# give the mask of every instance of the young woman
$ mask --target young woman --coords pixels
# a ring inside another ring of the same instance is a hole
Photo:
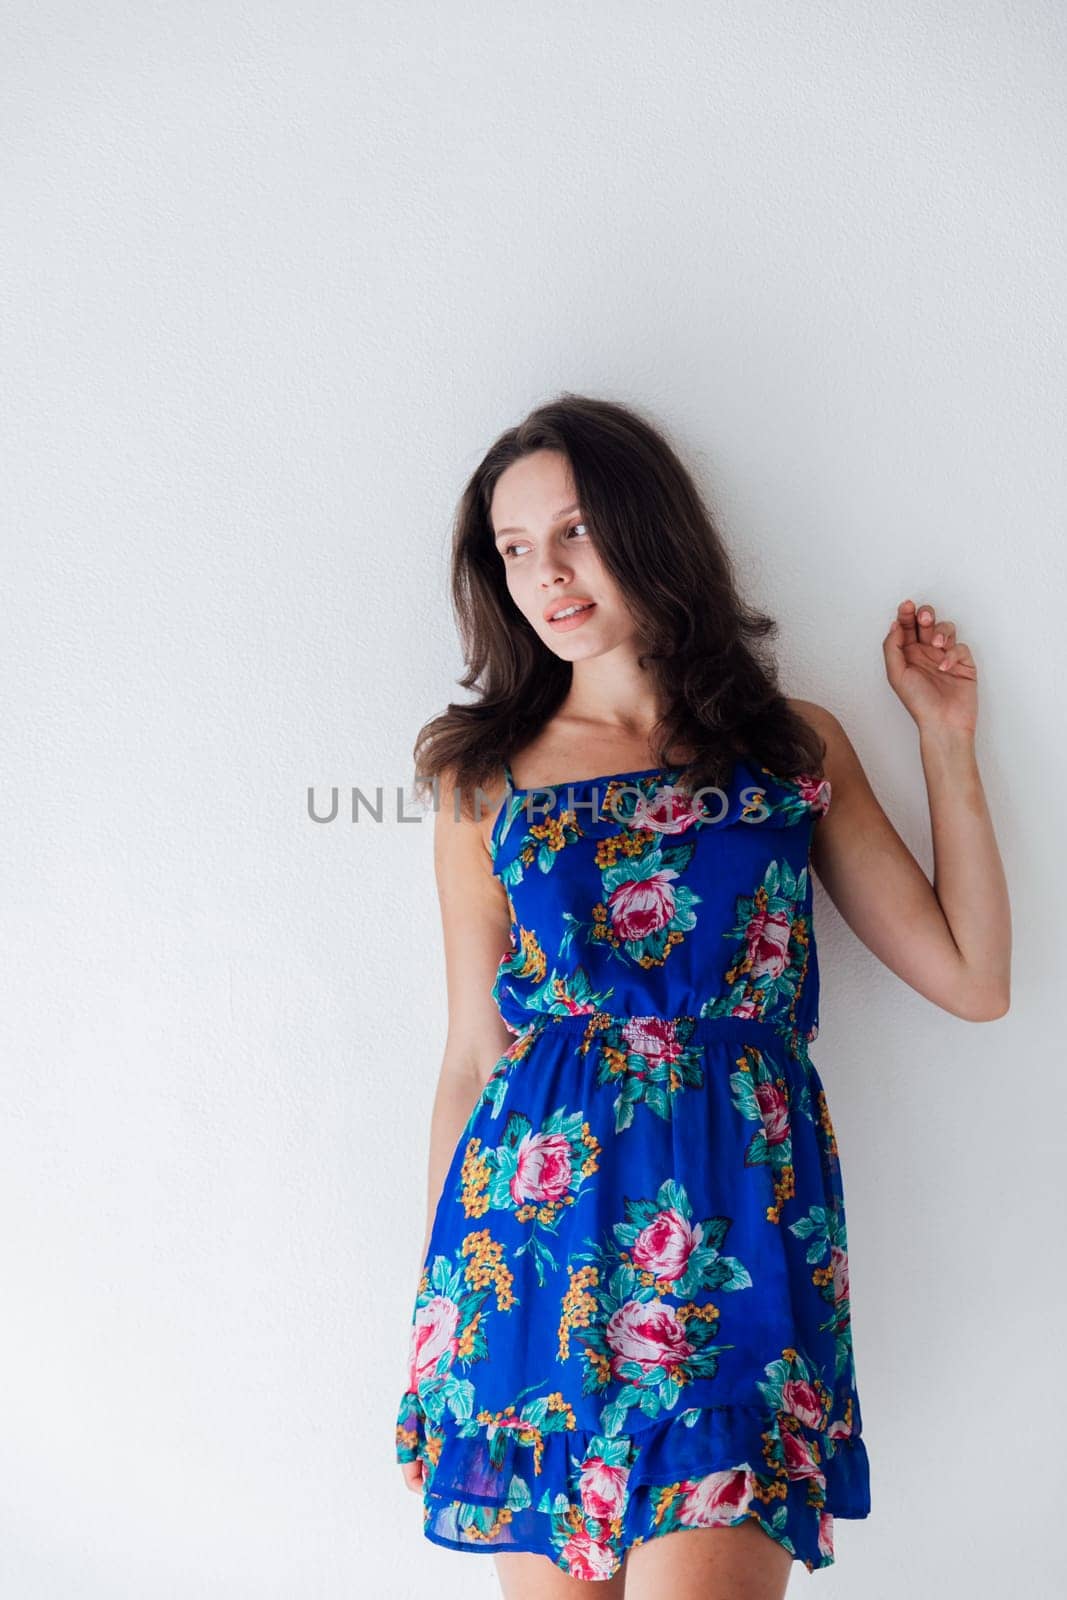
[[[500,437],[471,478],[457,519],[452,577],[475,700],[451,706],[419,733],[418,772],[436,781],[435,865],[444,931],[449,1027],[432,1119],[428,1214],[395,1447],[407,1484],[422,1495],[424,1535],[457,1550],[493,1555],[507,1600],[598,1594],[640,1600],[780,1600],[795,1560],[812,1572],[833,1562],[833,1521],[869,1513],[869,1481],[851,1336],[847,1239],[840,1160],[824,1089],[807,1048],[817,1036],[819,977],[812,918],[812,870],[862,943],[917,992],[967,1021],[995,1020],[1009,1008],[1011,928],[1005,880],[975,758],[976,670],[971,651],[930,606],[902,600],[882,642],[888,682],[917,724],[936,856],[932,885],[887,818],[839,721],[819,704],[783,697],[760,643],[777,625],[741,601],[727,552],[690,476],[660,432],[631,408],[567,395]]]

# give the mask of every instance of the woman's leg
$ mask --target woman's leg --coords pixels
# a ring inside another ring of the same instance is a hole
[[[534,1553],[513,1552],[496,1554],[494,1558],[504,1600],[624,1600],[625,1564],[611,1579],[590,1581],[571,1577],[558,1568],[547,1556]],[[664,1600],[661,1594],[656,1600]]]
[[[631,1548],[627,1554],[625,1600],[713,1600],[783,1600],[795,1558],[751,1518],[734,1526],[684,1528],[650,1538]]]

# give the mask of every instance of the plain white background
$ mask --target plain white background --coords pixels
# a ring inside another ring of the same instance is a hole
[[[873,1517],[837,1525],[837,1566],[790,1584],[829,1600],[1050,1595],[1063,1585],[1063,803],[1065,22],[1054,0],[771,4],[225,4],[10,4],[4,9],[2,170],[5,204],[3,741],[0,1590],[21,1600],[333,1600],[497,1593],[492,1560],[430,1546],[392,1451],[423,1226],[430,1109],[446,1022],[428,813],[399,824],[417,726],[461,691],[446,584],[449,523],[460,488],[495,433],[564,388],[647,406],[674,437],[720,518],[753,599],[779,616],[785,691],[828,704],[848,728],[890,817],[929,871],[930,830],[914,725],[885,682],[880,643],[901,597],[930,601],[957,625],[980,665],[979,759],[1014,895],[1013,1010],[996,1024],[970,1025],[934,1008],[874,961],[818,889],[824,1023],[816,1051],[840,1141],[848,1213],[857,1372],[872,1468]],[[306,801],[384,785],[391,821],[315,825]]]

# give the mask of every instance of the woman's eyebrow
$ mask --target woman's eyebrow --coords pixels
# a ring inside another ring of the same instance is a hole
[[[557,521],[579,509],[579,505],[575,503],[556,512],[553,519]],[[494,538],[498,538],[506,534],[521,533],[525,533],[527,530],[521,527],[508,527],[497,531]]]

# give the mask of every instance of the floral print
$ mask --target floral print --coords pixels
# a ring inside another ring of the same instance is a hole
[[[454,1150],[434,1218],[412,1320],[406,1381],[395,1422],[396,1459],[424,1462],[423,1533],[457,1551],[538,1551],[573,1578],[607,1580],[634,1545],[676,1529],[755,1522],[811,1572],[832,1564],[834,1519],[868,1515],[869,1483],[851,1336],[847,1235],[839,1155],[824,1090],[807,1048],[818,1035],[818,962],[812,923],[811,839],[832,798],[827,780],[787,779],[740,761],[725,795],[691,797],[662,770],[610,775],[546,791],[510,789],[492,829],[493,869],[508,894],[512,926],[492,994],[515,1039],[490,1071]]]

